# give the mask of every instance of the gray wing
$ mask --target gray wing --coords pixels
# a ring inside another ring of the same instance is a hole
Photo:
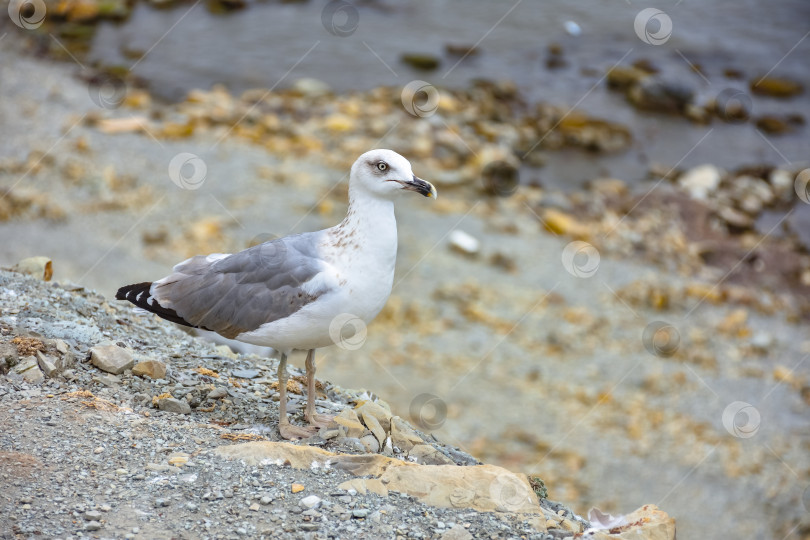
[[[214,331],[228,338],[259,328],[263,324],[290,316],[328,290],[305,290],[301,287],[329,266],[317,256],[317,233],[307,233],[266,242],[232,255],[196,256],[175,266],[172,274],[153,284],[150,293],[161,306],[173,310],[190,325]]]

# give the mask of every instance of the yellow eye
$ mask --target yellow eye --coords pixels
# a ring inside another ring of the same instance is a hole
[[[379,171],[385,171],[388,169],[388,165],[386,162],[382,161],[381,161],[377,163],[377,167]]]

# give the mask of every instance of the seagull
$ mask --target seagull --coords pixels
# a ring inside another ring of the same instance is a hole
[[[392,150],[376,149],[362,154],[350,168],[348,212],[344,220],[334,227],[314,232],[292,235],[259,244],[234,254],[199,255],[177,264],[169,275],[156,281],[127,285],[117,290],[116,299],[126,300],[173,323],[215,332],[225,337],[255,345],[271,347],[281,354],[278,367],[279,413],[279,432],[282,438],[294,440],[309,437],[333,418],[315,413],[315,349],[338,343],[347,320],[357,330],[372,321],[385,305],[392,289],[397,248],[397,230],[393,202],[405,192],[413,192],[436,199],[437,191],[432,184],[415,176],[408,160]],[[293,425],[286,416],[287,358],[294,350],[308,351],[306,359],[307,386],[306,427]]]

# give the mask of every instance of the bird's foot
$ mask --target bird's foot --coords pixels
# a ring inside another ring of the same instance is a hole
[[[292,424],[288,422],[281,422],[279,425],[279,431],[282,438],[289,440],[297,440],[311,437],[318,432],[318,428],[313,426],[307,427],[300,427]]]
[[[311,427],[319,428],[328,427],[333,421],[335,415],[328,415],[316,413],[307,419]]]

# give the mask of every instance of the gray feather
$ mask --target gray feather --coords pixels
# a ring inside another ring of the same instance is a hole
[[[315,232],[278,239],[255,246],[241,252],[213,261],[204,256],[196,256],[175,266],[173,273],[153,285],[152,293],[161,305],[170,308],[191,325],[214,331],[228,338],[259,328],[263,324],[287,317],[316,299],[323,291],[305,293],[301,286],[325,269],[325,263],[317,256]]]

